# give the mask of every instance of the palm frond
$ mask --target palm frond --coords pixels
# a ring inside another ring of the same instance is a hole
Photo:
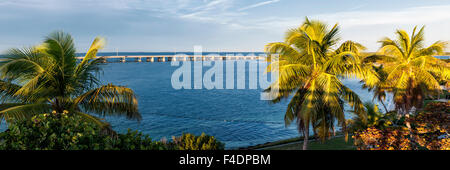
[[[380,55],[386,55],[395,57],[400,58],[405,58],[406,55],[405,54],[406,52],[400,47],[399,43],[386,37],[379,41],[378,42],[382,44],[380,49],[379,49],[377,53]]]
[[[91,122],[99,126],[100,127],[104,128],[109,126],[110,125],[106,122],[105,122],[98,118],[89,114],[78,111],[73,111],[70,113],[75,114],[80,116],[86,121]]]
[[[358,95],[346,86],[342,85],[341,88],[342,89],[341,96],[344,100],[348,102],[348,103],[353,109],[355,114],[362,118],[365,118],[362,120],[366,121],[367,115],[366,116],[366,111],[364,110],[364,106]]]
[[[0,65],[0,71],[1,79],[5,79],[14,80],[20,82],[27,81],[30,77],[34,77],[36,75],[44,72],[46,66],[45,57],[39,53],[36,53],[33,48],[26,48],[22,49],[10,49],[6,55],[6,59]]]
[[[420,56],[426,56],[439,55],[443,54],[444,50],[446,47],[447,46],[447,42],[441,41],[437,41],[428,47],[420,50],[419,53]]]
[[[398,30],[396,31],[397,37],[397,41],[400,46],[403,50],[404,57],[408,57],[408,55],[406,54],[410,53],[411,47],[411,41],[409,36],[405,30]]]
[[[74,106],[79,106],[88,112],[93,112],[94,114],[98,114],[102,116],[110,115],[125,116],[130,119],[140,120],[141,116],[138,111],[138,106],[136,97],[133,91],[129,88],[121,86],[117,86],[110,84],[94,89],[89,91],[81,95],[74,100]]]
[[[7,101],[13,100],[17,101],[24,98],[20,98],[22,97],[15,95],[17,91],[22,87],[9,81],[0,80],[0,100],[4,102]]]
[[[96,58],[96,55],[99,50],[104,48],[105,44],[105,39],[100,37],[96,37],[93,42],[88,51],[83,59],[77,66],[75,72],[75,74],[77,74],[82,71],[83,68],[88,67],[85,65],[88,65],[90,61]]]
[[[384,55],[375,54],[373,55],[372,55],[364,57],[363,62],[364,63],[390,63],[394,62],[399,61],[397,57],[395,57]]]
[[[265,52],[269,54],[279,54],[280,56],[280,60],[284,60],[288,59],[292,60],[293,59],[298,59],[303,55],[300,53],[295,49],[289,45],[285,43],[277,42],[279,43],[270,43],[265,46]]]
[[[49,104],[45,103],[35,103],[33,104],[1,104],[0,108],[3,108],[0,112],[0,120],[4,120],[9,123],[14,122],[12,121],[19,120],[28,119],[35,115],[45,113],[47,113],[51,111],[51,107]]]

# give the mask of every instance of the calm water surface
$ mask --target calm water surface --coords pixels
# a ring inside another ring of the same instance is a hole
[[[220,140],[226,143],[226,147],[229,148],[252,145],[299,136],[295,126],[284,127],[284,115],[288,101],[275,104],[271,104],[267,101],[260,100],[261,89],[235,89],[231,90],[223,89],[186,89],[176,90],[171,87],[171,74],[179,67],[171,66],[169,62],[157,63],[144,63],[111,63],[104,66],[104,75],[102,79],[106,82],[128,86],[134,90],[138,96],[139,106],[143,119],[140,123],[129,121],[124,118],[107,118],[112,124],[116,130],[123,132],[128,128],[140,130],[149,135],[154,139],[168,138],[180,135],[184,132],[199,134],[204,133],[215,136]],[[363,100],[372,100],[372,94],[360,88],[359,80],[351,79],[343,82],[360,95]],[[246,68],[248,80],[248,72],[257,72]],[[204,66],[203,72],[209,68]]]

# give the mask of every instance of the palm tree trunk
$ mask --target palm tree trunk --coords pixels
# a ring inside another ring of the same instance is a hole
[[[336,136],[336,131],[334,126],[332,126],[333,134],[333,136]]]
[[[380,101],[383,106],[385,110],[385,113],[388,113],[388,109],[387,108],[382,100],[380,100]]]
[[[305,128],[304,133],[303,131],[304,135],[303,150],[307,150],[309,137],[309,125],[306,125]]]
[[[413,137],[412,129],[411,127],[409,117],[410,119],[410,115],[411,114],[407,113],[405,115],[406,121],[405,119],[405,123],[409,131],[410,141],[411,147],[415,148],[413,146],[415,143],[415,141]]]
[[[57,112],[58,113],[62,113],[61,108],[60,110],[61,107],[60,106],[61,104],[59,99],[58,98],[57,96],[55,99],[55,102],[51,105],[53,105],[53,110]]]

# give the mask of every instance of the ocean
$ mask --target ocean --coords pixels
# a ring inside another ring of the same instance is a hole
[[[104,75],[102,81],[126,86],[133,89],[138,96],[139,108],[144,119],[139,123],[121,118],[107,118],[116,131],[125,132],[129,128],[142,131],[157,140],[165,137],[169,139],[173,136],[178,136],[184,133],[193,133],[198,135],[203,132],[216,137],[221,141],[225,142],[227,148],[233,148],[254,145],[299,136],[295,123],[286,127],[284,123],[284,116],[288,102],[287,100],[274,104],[264,100],[260,100],[261,88],[250,89],[247,80],[245,89],[185,89],[175,90],[171,84],[171,75],[178,67],[171,66],[170,62],[134,63],[109,63],[104,66]],[[342,82],[356,92],[363,101],[372,101],[373,95],[365,89],[361,89],[361,85],[358,79],[347,79]],[[249,62],[257,61],[246,61],[246,75],[252,74],[257,71],[249,68]],[[354,116],[349,113],[346,118]],[[203,73],[209,68],[204,67]],[[346,110],[351,110],[347,105]]]

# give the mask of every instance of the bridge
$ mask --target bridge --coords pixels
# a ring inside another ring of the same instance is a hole
[[[183,61],[204,61],[225,60],[265,60],[266,58],[267,57],[257,56],[209,56],[211,55],[205,56],[198,56],[178,55],[174,55],[170,56],[99,56],[96,58],[101,58],[106,63],[108,59],[118,59],[118,62],[144,62],[142,61],[150,62]],[[76,57],[76,59],[82,60],[85,57]]]
[[[96,58],[102,58],[104,63],[108,62],[107,59],[118,59],[118,62],[144,62],[142,61],[151,62],[156,62],[177,61],[204,61],[225,60],[265,60],[266,58],[267,57],[257,56],[196,56],[178,55],[175,55],[171,56],[99,56]],[[450,56],[435,56],[436,58],[445,59],[450,59]],[[81,60],[85,57],[76,57],[76,59]],[[0,57],[0,62],[5,60],[6,59]]]

